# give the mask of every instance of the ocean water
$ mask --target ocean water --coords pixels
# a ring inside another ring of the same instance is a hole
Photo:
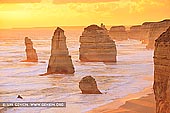
[[[22,31],[22,35],[19,31],[11,32],[13,31],[8,31],[12,33],[6,37],[4,34],[0,44],[0,102],[66,102],[68,107],[64,108],[50,108],[46,107],[42,108],[19,108],[8,108],[4,110],[4,113],[69,113],[80,113],[85,112],[92,109],[128,95],[129,94],[135,93],[140,91],[147,87],[151,86],[153,82],[145,78],[153,78],[153,51],[145,49],[145,45],[139,41],[135,40],[131,40],[121,41],[116,42],[118,53],[117,60],[119,61],[116,63],[88,62],[79,62],[79,38],[82,32],[82,29],[65,29],[65,33],[67,38],[67,45],[76,71],[73,76],[67,75],[56,75],[56,74],[45,76],[39,76],[39,74],[45,73],[48,65],[48,61],[50,56],[51,42],[51,37],[53,34],[54,29],[44,30],[43,32],[32,29],[29,33],[28,30]],[[82,77],[92,75],[96,80],[98,87],[103,94],[99,94],[85,95],[81,94],[79,87],[79,82]],[[20,61],[25,59],[25,52],[24,37],[22,36],[29,36],[32,40],[34,44],[34,47],[37,51],[39,59],[39,63],[21,62]],[[21,95],[24,99],[16,99],[17,95]]]

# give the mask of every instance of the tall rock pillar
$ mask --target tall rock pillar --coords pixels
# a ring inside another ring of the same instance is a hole
[[[75,72],[74,69],[72,62],[71,57],[69,54],[68,49],[66,43],[66,38],[64,34],[64,30],[60,29],[62,28],[57,27],[57,29],[56,29],[52,38],[51,55],[49,61],[48,67],[47,70],[47,75],[48,73],[51,74],[53,73],[58,74],[73,74]]]
[[[31,39],[30,39],[27,37],[25,37],[25,42],[26,50],[25,48],[27,59],[27,60],[22,61],[25,62],[38,62],[38,57],[36,51],[33,47],[33,43],[32,43]]]

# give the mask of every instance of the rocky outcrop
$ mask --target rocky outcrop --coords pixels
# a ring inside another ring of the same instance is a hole
[[[170,20],[163,20],[163,21],[151,23],[150,26],[150,31],[148,39],[149,39],[149,42],[147,46],[148,49],[153,49],[154,47],[154,43],[157,38],[164,32],[167,30],[170,25]]]
[[[128,36],[130,39],[133,39],[142,41],[143,44],[148,44],[149,38],[148,39],[149,35],[150,27],[149,25],[138,25],[130,27],[130,30]]]
[[[27,37],[25,37],[25,42],[26,50],[25,48],[27,59],[28,60],[24,60],[21,62],[38,62],[38,57],[36,51],[33,47],[33,43],[32,43],[31,39],[30,39]]]
[[[22,99],[24,98],[20,95],[18,95],[17,98]]]
[[[140,40],[144,43],[147,44],[146,48],[151,49],[155,48],[154,47],[154,42],[162,33],[166,31],[166,30],[170,25],[170,20],[162,20],[164,21],[156,22],[146,22],[141,25],[134,26],[130,27],[130,30],[128,36],[131,39],[135,39]]]
[[[112,39],[117,40],[121,40],[119,41],[123,40],[127,40],[128,38],[127,32],[125,28],[125,26],[112,26],[109,31],[109,34]]]
[[[115,42],[112,40],[104,29],[96,25],[91,25],[84,29],[84,31],[80,37],[80,47],[79,51],[80,55],[79,58],[81,61],[90,62],[116,62],[116,58],[117,52]]]
[[[51,55],[49,61],[48,67],[47,70],[47,74],[54,74],[52,73],[59,74],[73,74],[75,72],[74,69],[72,62],[71,56],[69,56],[68,48],[67,47],[66,42],[66,38],[64,34],[64,30],[62,30],[62,29],[58,27],[55,31],[54,34],[52,38]]]
[[[141,25],[134,25],[136,26],[131,26],[130,29],[129,34],[128,34],[130,39],[133,39],[140,40],[141,35],[140,37],[141,33]]]
[[[160,36],[155,42],[154,60],[154,87],[153,85],[155,95],[156,105],[156,113],[170,113],[170,28],[168,28],[168,30],[162,34]]]
[[[79,83],[79,87],[81,90],[83,95],[84,94],[103,94],[98,90],[96,82],[94,78],[90,76],[85,76],[87,77],[83,77]]]
[[[101,28],[102,28],[107,31],[106,27],[102,22],[101,24]]]

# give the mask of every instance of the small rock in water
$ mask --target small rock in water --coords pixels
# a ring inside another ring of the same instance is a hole
[[[90,76],[85,76],[87,77],[83,77],[81,81],[79,83],[79,87],[81,90],[83,95],[84,94],[102,94],[97,87],[97,84],[94,78]]]
[[[17,98],[23,99],[23,97],[19,95],[18,94]]]

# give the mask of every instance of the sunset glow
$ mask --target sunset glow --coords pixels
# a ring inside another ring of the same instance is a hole
[[[170,6],[170,0],[98,0],[92,0],[87,2],[84,0],[43,0],[40,2],[37,0],[36,3],[26,3],[27,0],[24,1],[24,3],[18,3],[22,0],[7,0],[5,3],[5,0],[0,0],[0,28],[7,28],[30,27],[38,27],[61,26],[84,26],[95,23],[97,24],[104,23],[107,25],[129,25],[140,24],[146,21],[159,21],[170,17],[170,13],[167,12],[170,10],[169,4]]]

